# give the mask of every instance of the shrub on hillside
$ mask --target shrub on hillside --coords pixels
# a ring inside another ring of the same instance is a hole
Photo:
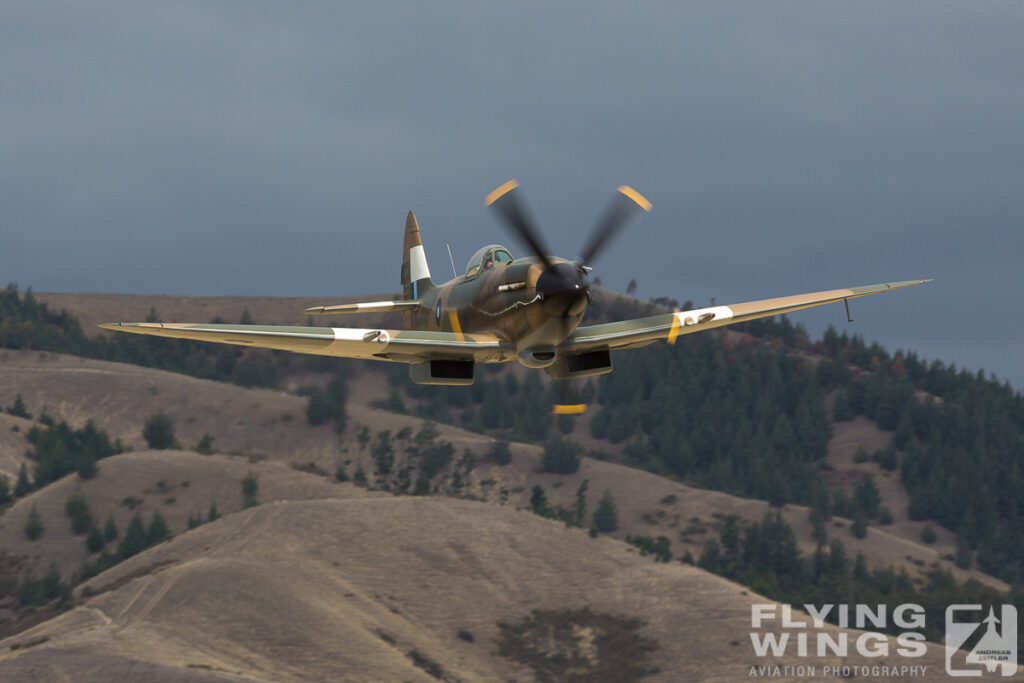
[[[558,436],[553,436],[545,443],[542,461],[543,472],[563,474],[569,474],[574,473],[578,470],[582,453],[582,448],[574,442]]]
[[[159,450],[170,449],[178,446],[174,433],[174,419],[162,412],[154,415],[146,420],[143,431],[143,436],[150,448]]]

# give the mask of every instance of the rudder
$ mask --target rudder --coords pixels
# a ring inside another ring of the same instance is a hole
[[[403,297],[408,300],[419,299],[425,291],[434,288],[434,284],[431,279],[420,235],[419,227],[414,212],[409,210],[406,221],[403,248],[403,260],[401,270],[401,282],[403,289]]]

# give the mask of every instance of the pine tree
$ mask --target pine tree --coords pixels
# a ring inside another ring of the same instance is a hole
[[[127,528],[124,536],[118,546],[118,554],[122,559],[126,559],[137,554],[146,548],[147,534],[140,513],[136,512],[131,519]]]
[[[589,479],[584,479],[578,488],[576,494],[576,501],[574,511],[574,522],[576,526],[583,526],[585,520],[586,506],[586,494],[589,484]]]
[[[307,419],[310,425],[317,426],[324,424],[330,419],[330,404],[326,393],[323,389],[316,387],[309,391],[309,398],[306,410]]]
[[[152,545],[164,540],[169,536],[169,530],[165,520],[159,510],[154,511],[154,512],[147,530],[146,535],[147,545]]]
[[[563,474],[575,473],[579,468],[582,452],[582,448],[573,441],[554,435],[545,443],[542,459],[542,467],[544,472]]]
[[[88,534],[86,538],[86,546],[89,552],[92,553],[98,552],[104,547],[104,537],[98,526],[97,527],[94,522],[89,528]]]
[[[211,435],[204,433],[197,445],[195,449],[197,453],[204,455],[209,455],[214,452],[212,445],[214,439]]]
[[[727,577],[735,577],[740,569],[741,554],[740,549],[740,532],[736,515],[727,515],[720,534],[722,553],[722,574]]]
[[[147,442],[150,448],[160,450],[175,448],[177,444],[174,433],[174,420],[169,416],[161,412],[152,416],[146,421],[143,431],[143,436]]]
[[[862,539],[866,536],[868,526],[866,517],[862,510],[858,510],[851,526],[851,531],[855,538]]]
[[[593,524],[597,530],[604,533],[608,533],[616,531],[618,527],[618,523],[617,508],[614,499],[611,494],[610,490],[606,490],[601,498],[593,516]]]
[[[6,412],[16,417],[20,417],[26,419],[31,419],[31,416],[28,412],[22,397],[20,393],[18,393],[12,406],[8,407]]]
[[[45,600],[51,600],[57,598],[60,594],[61,590],[62,578],[55,562],[51,559],[47,570],[42,579],[42,592]]]
[[[508,441],[501,439],[493,443],[489,451],[489,456],[495,464],[502,466],[507,465],[511,462],[511,453]]]
[[[878,488],[870,474],[865,473],[860,481],[854,490],[854,503],[864,516],[872,519],[877,517],[881,498]]]
[[[84,450],[76,456],[76,472],[81,479],[90,479],[96,475],[98,471],[96,460],[96,454],[90,450]]]
[[[243,498],[243,507],[248,508],[258,505],[257,495],[258,489],[258,479],[250,472],[245,478],[241,480],[241,487]]]
[[[10,503],[13,499],[10,487],[6,476],[0,474],[0,506]]]
[[[29,480],[26,464],[23,462],[19,470],[14,490],[14,496],[17,498],[24,496],[32,490],[32,486]]]
[[[211,502],[207,517],[207,522],[211,522],[215,521],[221,517],[219,513],[215,502]]]
[[[863,583],[868,583],[870,580],[870,575],[867,566],[866,559],[863,553],[858,553],[856,557],[852,574],[854,579]]]
[[[25,522],[23,529],[25,535],[28,540],[36,540],[44,533],[45,529],[44,523],[35,503],[33,503]]]
[[[106,542],[111,542],[116,539],[119,534],[116,524],[111,514],[105,522],[103,530],[103,537]]]
[[[94,523],[91,513],[83,493],[79,490],[75,490],[68,498],[65,505],[65,513],[71,520],[71,529],[74,534],[85,534]]]
[[[532,490],[530,501],[531,510],[536,514],[546,517],[551,516],[551,511],[544,492],[543,487],[538,484]]]

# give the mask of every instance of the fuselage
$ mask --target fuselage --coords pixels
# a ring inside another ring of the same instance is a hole
[[[544,295],[538,292],[537,284],[545,267],[535,256],[512,259],[507,250],[497,245],[480,250],[484,253],[480,263],[470,263],[465,274],[420,294],[420,309],[406,315],[406,324],[409,329],[451,332],[459,334],[492,333],[516,346],[517,351],[554,349],[578,326],[585,312],[588,295],[584,290],[575,295],[560,294],[568,302],[552,314],[550,303],[546,308]],[[552,263],[572,263],[561,259],[551,258]],[[508,260],[499,260],[495,255],[501,258],[508,254]]]

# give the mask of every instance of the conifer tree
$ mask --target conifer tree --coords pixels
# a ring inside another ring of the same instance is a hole
[[[14,490],[14,496],[19,498],[25,495],[31,491],[32,487],[28,474],[26,464],[23,462],[20,467]]]
[[[9,484],[6,476],[0,474],[0,506],[4,505],[12,501],[13,498]]]
[[[89,552],[92,553],[98,552],[104,547],[104,537],[98,526],[97,527],[94,522],[90,527],[86,539],[86,546]]]
[[[576,501],[574,509],[574,522],[576,526],[583,526],[585,520],[586,506],[586,494],[589,484],[589,479],[584,479],[578,488],[576,494]]]
[[[618,527],[618,523],[617,508],[614,499],[611,494],[610,490],[606,490],[601,498],[593,516],[593,523],[596,529],[601,532],[608,533],[616,531]]]
[[[159,450],[175,448],[177,444],[174,433],[174,419],[162,412],[152,416],[146,421],[143,431],[143,436],[147,442],[150,448]]]
[[[546,517],[550,516],[551,511],[544,492],[543,487],[538,484],[533,487],[530,499],[530,506],[532,511],[536,514]]]
[[[16,417],[20,417],[26,419],[31,419],[31,416],[27,410],[21,394],[18,393],[12,406],[8,407],[6,412]]]
[[[146,535],[147,545],[152,545],[164,540],[169,536],[169,530],[165,520],[159,510],[154,511],[154,512],[147,530]]]
[[[135,555],[144,550],[147,544],[147,534],[140,513],[136,512],[131,519],[124,535],[118,546],[118,554],[121,558],[126,559]]]
[[[85,534],[94,523],[91,513],[83,493],[79,490],[75,490],[68,498],[65,505],[65,513],[71,520],[71,529],[74,534]]]
[[[109,515],[104,525],[103,532],[103,537],[106,542],[111,542],[116,539],[119,534],[116,524],[111,514]]]
[[[35,503],[33,503],[25,522],[23,529],[25,535],[28,540],[36,540],[44,533],[45,529],[44,523]]]

